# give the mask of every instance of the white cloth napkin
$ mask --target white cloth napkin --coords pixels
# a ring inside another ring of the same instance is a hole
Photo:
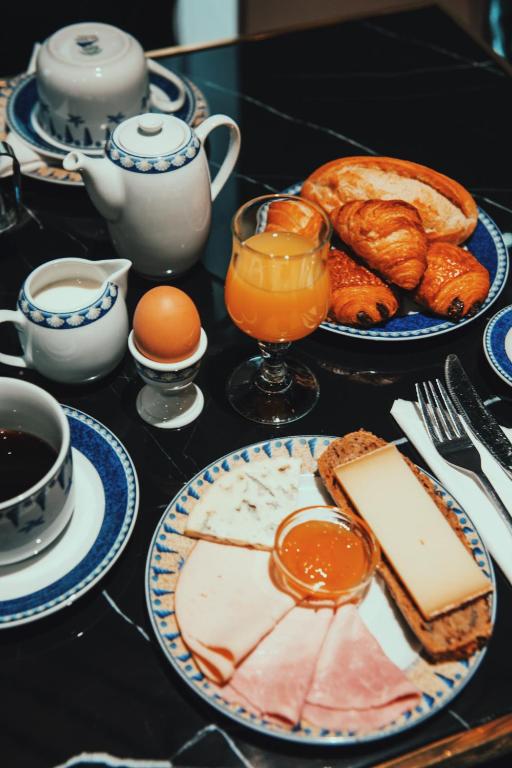
[[[476,481],[442,459],[434,447],[425,429],[416,403],[398,399],[394,403],[390,412],[411,442],[421,455],[439,481],[453,496],[472,520],[490,552],[507,578],[512,584],[512,536],[491,502]],[[493,486],[508,509],[512,514],[512,482],[484,446],[471,435],[482,459],[482,467]],[[503,429],[508,438],[512,443],[512,429]]]

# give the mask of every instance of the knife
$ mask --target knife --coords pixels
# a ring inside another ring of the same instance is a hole
[[[474,433],[499,463],[509,478],[512,480],[512,445],[494,417],[485,406],[469,379],[456,354],[449,354],[445,362],[445,378],[449,392],[459,413],[464,416]]]

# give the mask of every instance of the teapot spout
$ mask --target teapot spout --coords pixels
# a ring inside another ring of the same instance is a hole
[[[97,266],[101,268],[105,275],[108,281],[116,284],[124,297],[126,297],[128,276],[128,273],[132,265],[130,260],[122,258],[116,258],[109,260],[103,260],[95,262]]]
[[[64,170],[79,172],[82,176],[87,191],[94,205],[102,216],[110,222],[115,222],[120,216],[124,202],[124,189],[118,168],[106,158],[96,158],[90,157],[79,151],[74,150],[67,154],[63,161]]]

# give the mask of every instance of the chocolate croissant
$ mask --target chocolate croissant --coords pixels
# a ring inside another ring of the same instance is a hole
[[[331,285],[331,313],[337,321],[344,324],[368,327],[386,320],[395,315],[398,309],[397,299],[389,287],[377,276],[364,267],[358,264],[345,252],[332,248],[327,259]]]
[[[464,317],[473,315],[479,310],[489,291],[490,279],[487,269],[468,251],[449,243],[438,242],[432,244],[427,250],[427,267],[415,294],[415,299],[433,312],[456,321]]]
[[[386,279],[404,289],[412,289],[417,286],[426,268],[426,255],[428,244],[419,213],[414,206],[399,200],[356,200],[343,205],[334,220],[334,228],[346,244],[372,268],[376,270]]]
[[[324,224],[322,216],[309,205],[297,200],[278,200],[275,202],[271,203],[268,209],[266,231],[282,231],[295,233],[311,239],[317,241]]]

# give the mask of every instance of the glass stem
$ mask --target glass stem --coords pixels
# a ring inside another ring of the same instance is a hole
[[[283,358],[290,346],[290,342],[274,343],[258,341],[263,360],[259,369],[255,382],[259,389],[268,394],[273,394],[285,392],[290,386],[292,382],[292,378],[288,370],[286,363]]]

